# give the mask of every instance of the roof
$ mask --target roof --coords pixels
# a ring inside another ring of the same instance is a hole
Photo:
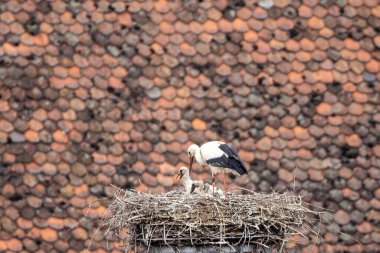
[[[37,250],[74,252],[86,249],[96,223],[85,223],[71,231],[66,230],[85,214],[89,203],[112,194],[109,185],[161,192],[178,187],[174,178],[177,168],[188,163],[186,150],[190,143],[200,143],[210,140],[222,140],[234,146],[250,169],[248,175],[230,180],[230,186],[237,185],[263,191],[293,187],[294,179],[296,188],[310,203],[334,210],[328,219],[333,224],[323,227],[325,243],[317,250],[379,252],[380,235],[374,225],[379,222],[380,200],[380,147],[379,143],[380,69],[380,8],[376,0],[318,1],[261,0],[257,1],[69,1],[24,1],[10,0],[0,7],[0,168],[1,178],[0,211],[1,217],[0,250],[33,251]],[[191,177],[209,180],[211,175],[207,169],[196,167]],[[107,248],[105,240],[99,234],[93,247],[104,253]],[[100,216],[105,206],[95,202],[89,213],[94,217]],[[362,243],[358,245],[340,233],[346,233]],[[308,242],[305,250],[311,250],[315,246]]]

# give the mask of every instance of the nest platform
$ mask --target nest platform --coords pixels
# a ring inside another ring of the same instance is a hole
[[[228,192],[225,199],[211,196],[187,195],[181,191],[173,191],[161,194],[155,194],[121,190],[115,187],[115,194],[108,209],[112,214],[103,220],[102,227],[106,229],[106,237],[116,236],[124,241],[127,252],[129,248],[137,252],[180,252],[183,248],[192,253],[191,249],[205,249],[193,252],[270,252],[273,248],[280,252],[292,236],[301,234],[298,229],[302,228],[308,216],[312,211],[304,207],[302,198],[291,193],[257,193],[251,192],[244,194]],[[227,250],[213,251],[206,250],[215,247]],[[248,249],[253,251],[245,251],[241,249]]]

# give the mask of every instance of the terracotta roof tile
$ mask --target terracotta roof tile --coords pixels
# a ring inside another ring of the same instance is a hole
[[[172,34],[174,31],[174,26],[168,22],[164,21],[165,22],[161,22],[160,25],[160,29],[163,33],[168,34]]]
[[[56,241],[58,237],[57,232],[56,230],[49,228],[45,228],[40,230],[41,237],[44,241],[48,242],[52,242]]]
[[[73,229],[73,237],[78,240],[86,240],[88,238],[87,231],[81,227],[76,227],[78,228]]]
[[[289,30],[293,28],[294,26],[294,21],[291,20],[283,17],[282,17],[277,20],[278,26],[280,28],[284,30]]]
[[[192,122],[193,129],[198,130],[205,130],[207,128],[207,124],[201,119],[197,118],[199,119],[194,119]]]
[[[380,63],[378,61],[374,60],[371,60],[365,65],[366,69],[367,70],[372,73],[377,73],[379,71],[380,67]]]
[[[282,8],[283,8],[290,4],[290,1],[288,0],[280,0],[278,1],[273,1],[275,5],[276,6]]]
[[[254,18],[259,19],[257,20],[262,20],[266,18],[267,18],[267,13],[265,9],[258,7],[259,8],[255,8],[252,14]]]
[[[219,28],[218,29],[218,25],[215,21],[209,20],[204,23],[203,22],[202,32],[203,30],[207,33],[212,34],[217,33]]]
[[[306,38],[305,38],[301,40],[300,43],[301,48],[306,51],[314,51],[315,49],[315,44],[313,42]]]
[[[322,19],[317,18],[317,17],[314,16],[312,17],[308,20],[308,24],[311,28],[315,29],[319,29],[318,30],[324,27],[324,23]]]
[[[8,10],[12,11],[10,12],[16,13],[21,10],[21,5],[16,1],[9,1],[6,6]]]
[[[238,18],[236,19],[232,22],[232,25],[234,29],[235,30],[239,32],[244,32],[248,31],[249,28],[246,22],[247,21],[245,21],[241,19]]]
[[[215,21],[217,21],[221,19],[222,17],[222,13],[216,8],[209,8],[207,11],[207,16],[211,19]]]
[[[6,11],[0,14],[0,20],[7,24],[10,24],[15,21],[14,15],[9,11]]]
[[[0,23],[0,34],[5,34],[9,33],[10,29],[9,26],[3,23]]]

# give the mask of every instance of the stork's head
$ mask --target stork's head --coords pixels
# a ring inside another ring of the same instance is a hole
[[[195,144],[191,144],[193,145],[190,145],[188,149],[189,163],[190,163],[189,165],[189,169],[191,170],[194,159],[196,152],[200,151],[199,150],[199,146]]]
[[[183,176],[188,175],[189,175],[189,170],[185,167],[181,167],[178,172],[177,177],[177,179],[180,179],[178,180],[182,179]]]

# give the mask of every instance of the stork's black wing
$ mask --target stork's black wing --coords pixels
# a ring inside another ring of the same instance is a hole
[[[192,182],[191,189],[190,193],[193,193],[196,188],[196,185],[193,183]]]
[[[223,151],[224,155],[207,160],[206,162],[211,165],[218,167],[222,167],[232,169],[234,170],[240,175],[247,173],[247,170],[244,163],[242,161],[234,149],[230,147],[226,144],[220,144],[218,148]]]

